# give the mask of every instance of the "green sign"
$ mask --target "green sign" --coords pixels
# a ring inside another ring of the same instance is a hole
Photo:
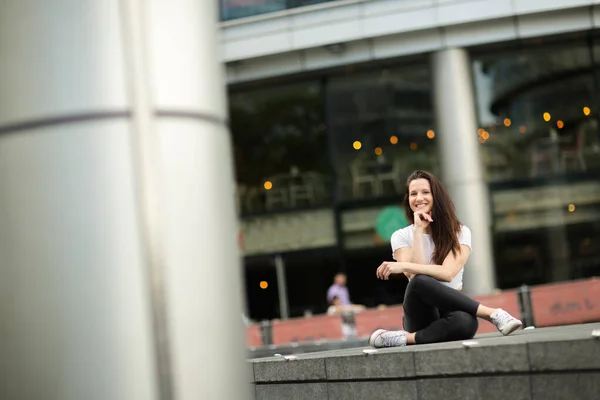
[[[409,224],[405,217],[403,209],[397,206],[391,206],[385,208],[379,213],[375,223],[375,229],[378,235],[385,240],[389,241],[393,233],[397,230],[408,226]]]

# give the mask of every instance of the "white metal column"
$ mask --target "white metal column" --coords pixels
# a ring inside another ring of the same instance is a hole
[[[469,56],[465,49],[453,48],[439,51],[432,55],[433,88],[435,113],[437,124],[437,132],[438,148],[443,182],[448,189],[455,203],[459,219],[472,230],[473,251],[464,272],[464,292],[471,294],[490,294],[495,287],[495,278],[491,232],[490,203],[488,189],[483,173],[483,166],[479,150],[480,144],[477,138],[477,122]]]
[[[241,287],[230,141],[227,131],[224,82],[217,52],[217,2],[140,0],[5,0],[0,13],[0,283],[0,372],[0,398],[42,398],[50,400],[109,399],[242,399],[251,397],[243,338]]]

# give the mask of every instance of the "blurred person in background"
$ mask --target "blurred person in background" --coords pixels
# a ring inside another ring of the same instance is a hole
[[[346,275],[342,273],[339,273],[334,276],[334,282],[329,288],[327,292],[327,299],[329,306],[327,313],[329,315],[334,315],[338,314],[341,316],[342,330],[345,339],[352,339],[357,337],[354,313],[359,312],[365,309],[365,306],[352,304],[350,298],[349,291],[346,285],[347,279]]]
[[[340,313],[357,312],[363,311],[366,307],[363,305],[352,304],[348,305],[341,305],[341,301],[338,296],[334,296],[332,300],[332,304],[328,307],[327,314],[332,315]]]
[[[378,329],[370,337],[369,344],[374,347],[391,347],[469,339],[473,338],[478,328],[477,316],[492,323],[503,335],[507,335],[522,326],[521,321],[513,317],[504,310],[487,307],[462,293],[462,280],[464,268],[471,251],[471,231],[457,219],[453,202],[442,183],[431,173],[417,170],[407,178],[404,205],[407,220],[412,224],[395,232],[391,239],[394,262],[383,262],[376,271],[378,279],[388,280],[391,275],[404,274],[409,280],[403,304],[404,312],[403,326],[405,330],[393,331]]]
[[[341,305],[340,297],[334,295],[332,302],[327,311],[327,315],[340,315],[344,339],[353,339],[357,338],[356,322],[355,319],[354,314],[366,309],[363,305],[356,305],[352,304],[348,305]]]
[[[334,282],[329,288],[327,292],[327,301],[329,305],[333,304],[334,297],[338,297],[339,305],[343,306],[347,306],[351,305],[350,297],[348,289],[346,285],[347,281],[347,276],[343,273],[337,273],[334,277]]]

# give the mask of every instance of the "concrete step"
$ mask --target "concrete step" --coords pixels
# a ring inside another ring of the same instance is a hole
[[[448,400],[483,399],[489,400],[500,399],[589,399],[597,400],[600,396],[600,338],[592,337],[592,332],[600,329],[599,323],[516,331],[506,338],[498,334],[482,335],[474,339],[478,343],[467,348],[462,341],[384,349],[368,355],[363,352],[367,347],[294,355],[292,360],[276,357],[249,360],[253,374],[252,382],[257,400],[282,399],[286,400],[397,399],[417,400],[440,399]]]

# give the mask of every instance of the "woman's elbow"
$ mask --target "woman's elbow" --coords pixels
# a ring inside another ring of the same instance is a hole
[[[445,282],[452,282],[452,281],[456,276],[459,273],[457,272],[455,273],[451,271],[447,273],[442,277],[442,281]]]

